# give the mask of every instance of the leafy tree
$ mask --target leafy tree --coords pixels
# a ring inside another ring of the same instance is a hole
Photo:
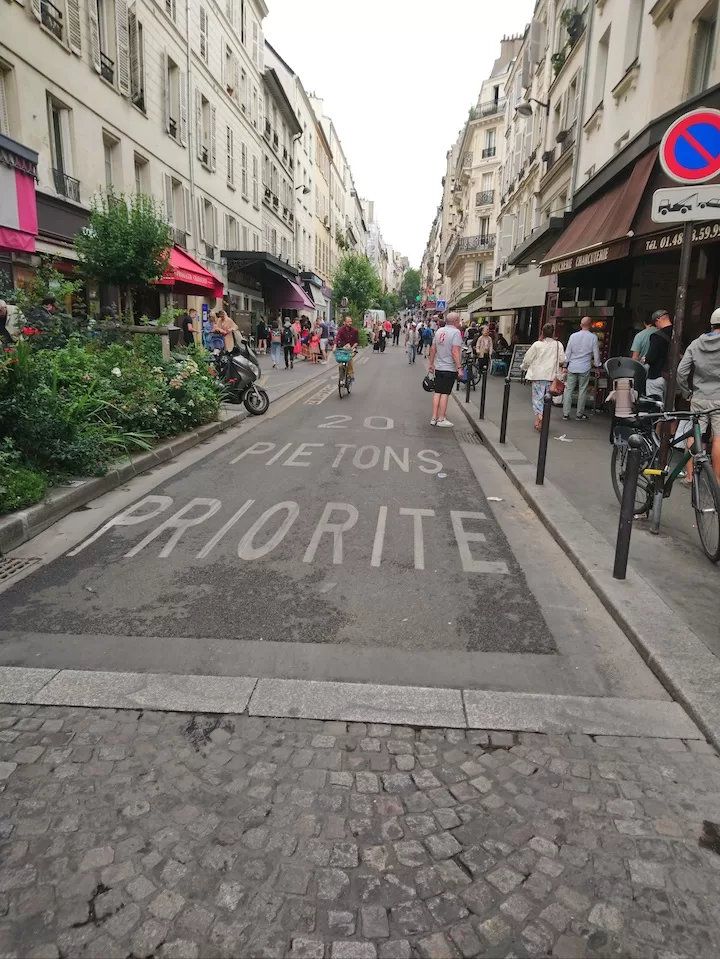
[[[406,271],[403,277],[400,290],[400,301],[407,307],[416,305],[416,296],[420,294],[420,282],[421,278],[419,270],[410,268]]]
[[[98,282],[119,287],[125,298],[125,305],[132,319],[132,290],[156,280],[163,275],[167,267],[172,238],[171,230],[154,198],[144,194],[121,194],[110,188],[93,200],[88,228],[76,236],[75,245],[80,261],[81,270],[85,276]]]
[[[397,314],[400,306],[400,300],[397,293],[392,292],[386,292],[379,295],[373,304],[373,308],[383,310],[388,318]]]
[[[347,314],[351,315],[356,325],[360,324],[364,312],[372,307],[382,293],[380,281],[372,263],[366,255],[351,252],[343,255],[338,264],[332,279],[333,292],[337,301],[346,296],[349,302]]]

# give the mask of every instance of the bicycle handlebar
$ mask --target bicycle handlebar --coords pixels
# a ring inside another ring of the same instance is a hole
[[[684,410],[670,411],[664,411],[655,413],[647,412],[643,412],[636,414],[637,418],[664,420],[668,422],[674,420],[690,419],[694,420],[715,413],[720,413],[720,406],[712,409],[694,412]]]

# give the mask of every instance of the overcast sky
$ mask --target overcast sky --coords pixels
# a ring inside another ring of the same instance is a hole
[[[270,13],[265,23],[266,38],[300,76],[307,91],[324,98],[326,113],[333,119],[361,196],[376,200],[376,215],[386,242],[410,258],[411,266],[418,267],[441,194],[441,178],[445,171],[445,155],[476,100],[482,80],[489,75],[503,35],[521,32],[531,17],[534,0],[332,0],[267,0]]]

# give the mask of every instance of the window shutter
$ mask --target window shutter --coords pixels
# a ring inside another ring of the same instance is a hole
[[[226,213],[224,215],[224,242],[223,249],[230,249],[230,215]]]
[[[140,90],[140,62],[139,35],[137,18],[134,5],[128,12],[128,42],[130,73],[130,90],[133,97],[137,96]]]
[[[227,131],[227,180],[230,185],[234,185],[234,133],[231,127],[228,124]]]
[[[40,0],[31,0],[31,6],[32,12],[36,19],[41,22],[42,17],[41,4]]]
[[[98,13],[96,4],[91,0],[88,4],[88,14],[90,38],[91,56],[93,68],[99,75],[101,72],[101,65],[99,31]]]
[[[259,30],[257,22],[253,21],[252,51],[252,60],[255,66],[259,68]]]
[[[258,171],[258,160],[257,155],[253,154],[252,161],[253,191],[253,204],[257,207],[259,204],[259,194]]]
[[[561,116],[560,123],[560,130],[564,131],[567,127],[567,122],[568,104],[570,97],[569,92],[566,92],[562,98]]]
[[[197,197],[198,230],[199,238],[201,242],[205,240],[205,218],[204,201],[201,197]]]
[[[71,49],[74,53],[80,55],[82,51],[81,40],[81,26],[79,0],[67,0],[68,36]]]
[[[178,70],[179,95],[178,99],[179,103],[179,137],[180,141],[183,146],[187,145],[188,110],[187,95],[187,72]]]
[[[533,131],[533,118],[529,118],[525,120],[525,130],[523,148],[524,159],[527,159],[532,151]]]
[[[184,224],[184,228],[187,235],[192,232],[191,215],[191,197],[189,188],[185,187],[183,190]]]
[[[9,119],[5,83],[5,75],[4,71],[0,70],[0,134],[9,135]]]
[[[240,96],[239,82],[240,74],[239,58],[233,53],[232,65],[233,71],[232,78],[232,82],[234,93],[234,98],[238,100]]]
[[[174,224],[173,195],[172,179],[170,175],[166,174],[163,174],[164,184],[164,199],[166,218],[169,224]]]
[[[244,141],[241,145],[241,187],[243,196],[248,196],[247,170],[247,147]]]
[[[219,246],[219,223],[218,208],[214,205],[211,207],[212,211],[212,228],[213,232],[212,241],[213,246]]]
[[[259,43],[258,64],[259,70],[262,74],[264,71],[264,35],[262,30],[259,26]]]
[[[226,86],[230,84],[229,78],[226,75],[226,66],[227,44],[223,38],[221,41],[221,85],[224,91]]]
[[[216,169],[216,108],[211,105],[210,112],[210,138],[209,151],[210,167],[214,172]]]
[[[118,86],[122,95],[130,96],[129,34],[128,13],[127,0],[115,0],[116,36],[117,49],[116,53],[117,61],[117,74]]]
[[[202,161],[203,153],[203,139],[204,135],[203,126],[202,103],[202,97],[200,89],[195,88],[195,123],[196,145],[196,150],[198,158]]]
[[[167,50],[164,50],[162,56],[162,75],[164,87],[163,91],[164,97],[164,119],[166,132],[170,133],[170,97],[169,74],[169,60]]]
[[[247,251],[248,247],[248,228],[245,224],[242,227],[242,249]]]
[[[200,57],[207,62],[208,58],[208,42],[207,31],[208,27],[207,14],[204,7],[200,6],[199,10],[200,26]]]

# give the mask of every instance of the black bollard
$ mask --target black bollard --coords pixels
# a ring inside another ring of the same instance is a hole
[[[485,413],[486,395],[487,383],[488,369],[486,366],[482,373],[482,377],[481,392],[479,412],[479,419],[484,419]]]
[[[505,380],[505,384],[504,389],[499,442],[503,444],[506,442],[507,422],[509,409],[510,393],[510,387],[511,383],[509,375]]]
[[[470,400],[470,396],[472,373],[472,366],[467,363],[464,367],[466,380],[465,385],[465,403],[469,404]]]
[[[540,434],[536,479],[536,485],[543,485],[544,481],[547,453],[547,448],[549,436],[552,407],[552,396],[548,393],[544,396],[543,409],[543,416]]]
[[[628,560],[633,520],[635,515],[634,506],[641,461],[642,439],[634,433],[629,440],[629,449],[626,465],[614,563],[613,578],[625,580]]]

